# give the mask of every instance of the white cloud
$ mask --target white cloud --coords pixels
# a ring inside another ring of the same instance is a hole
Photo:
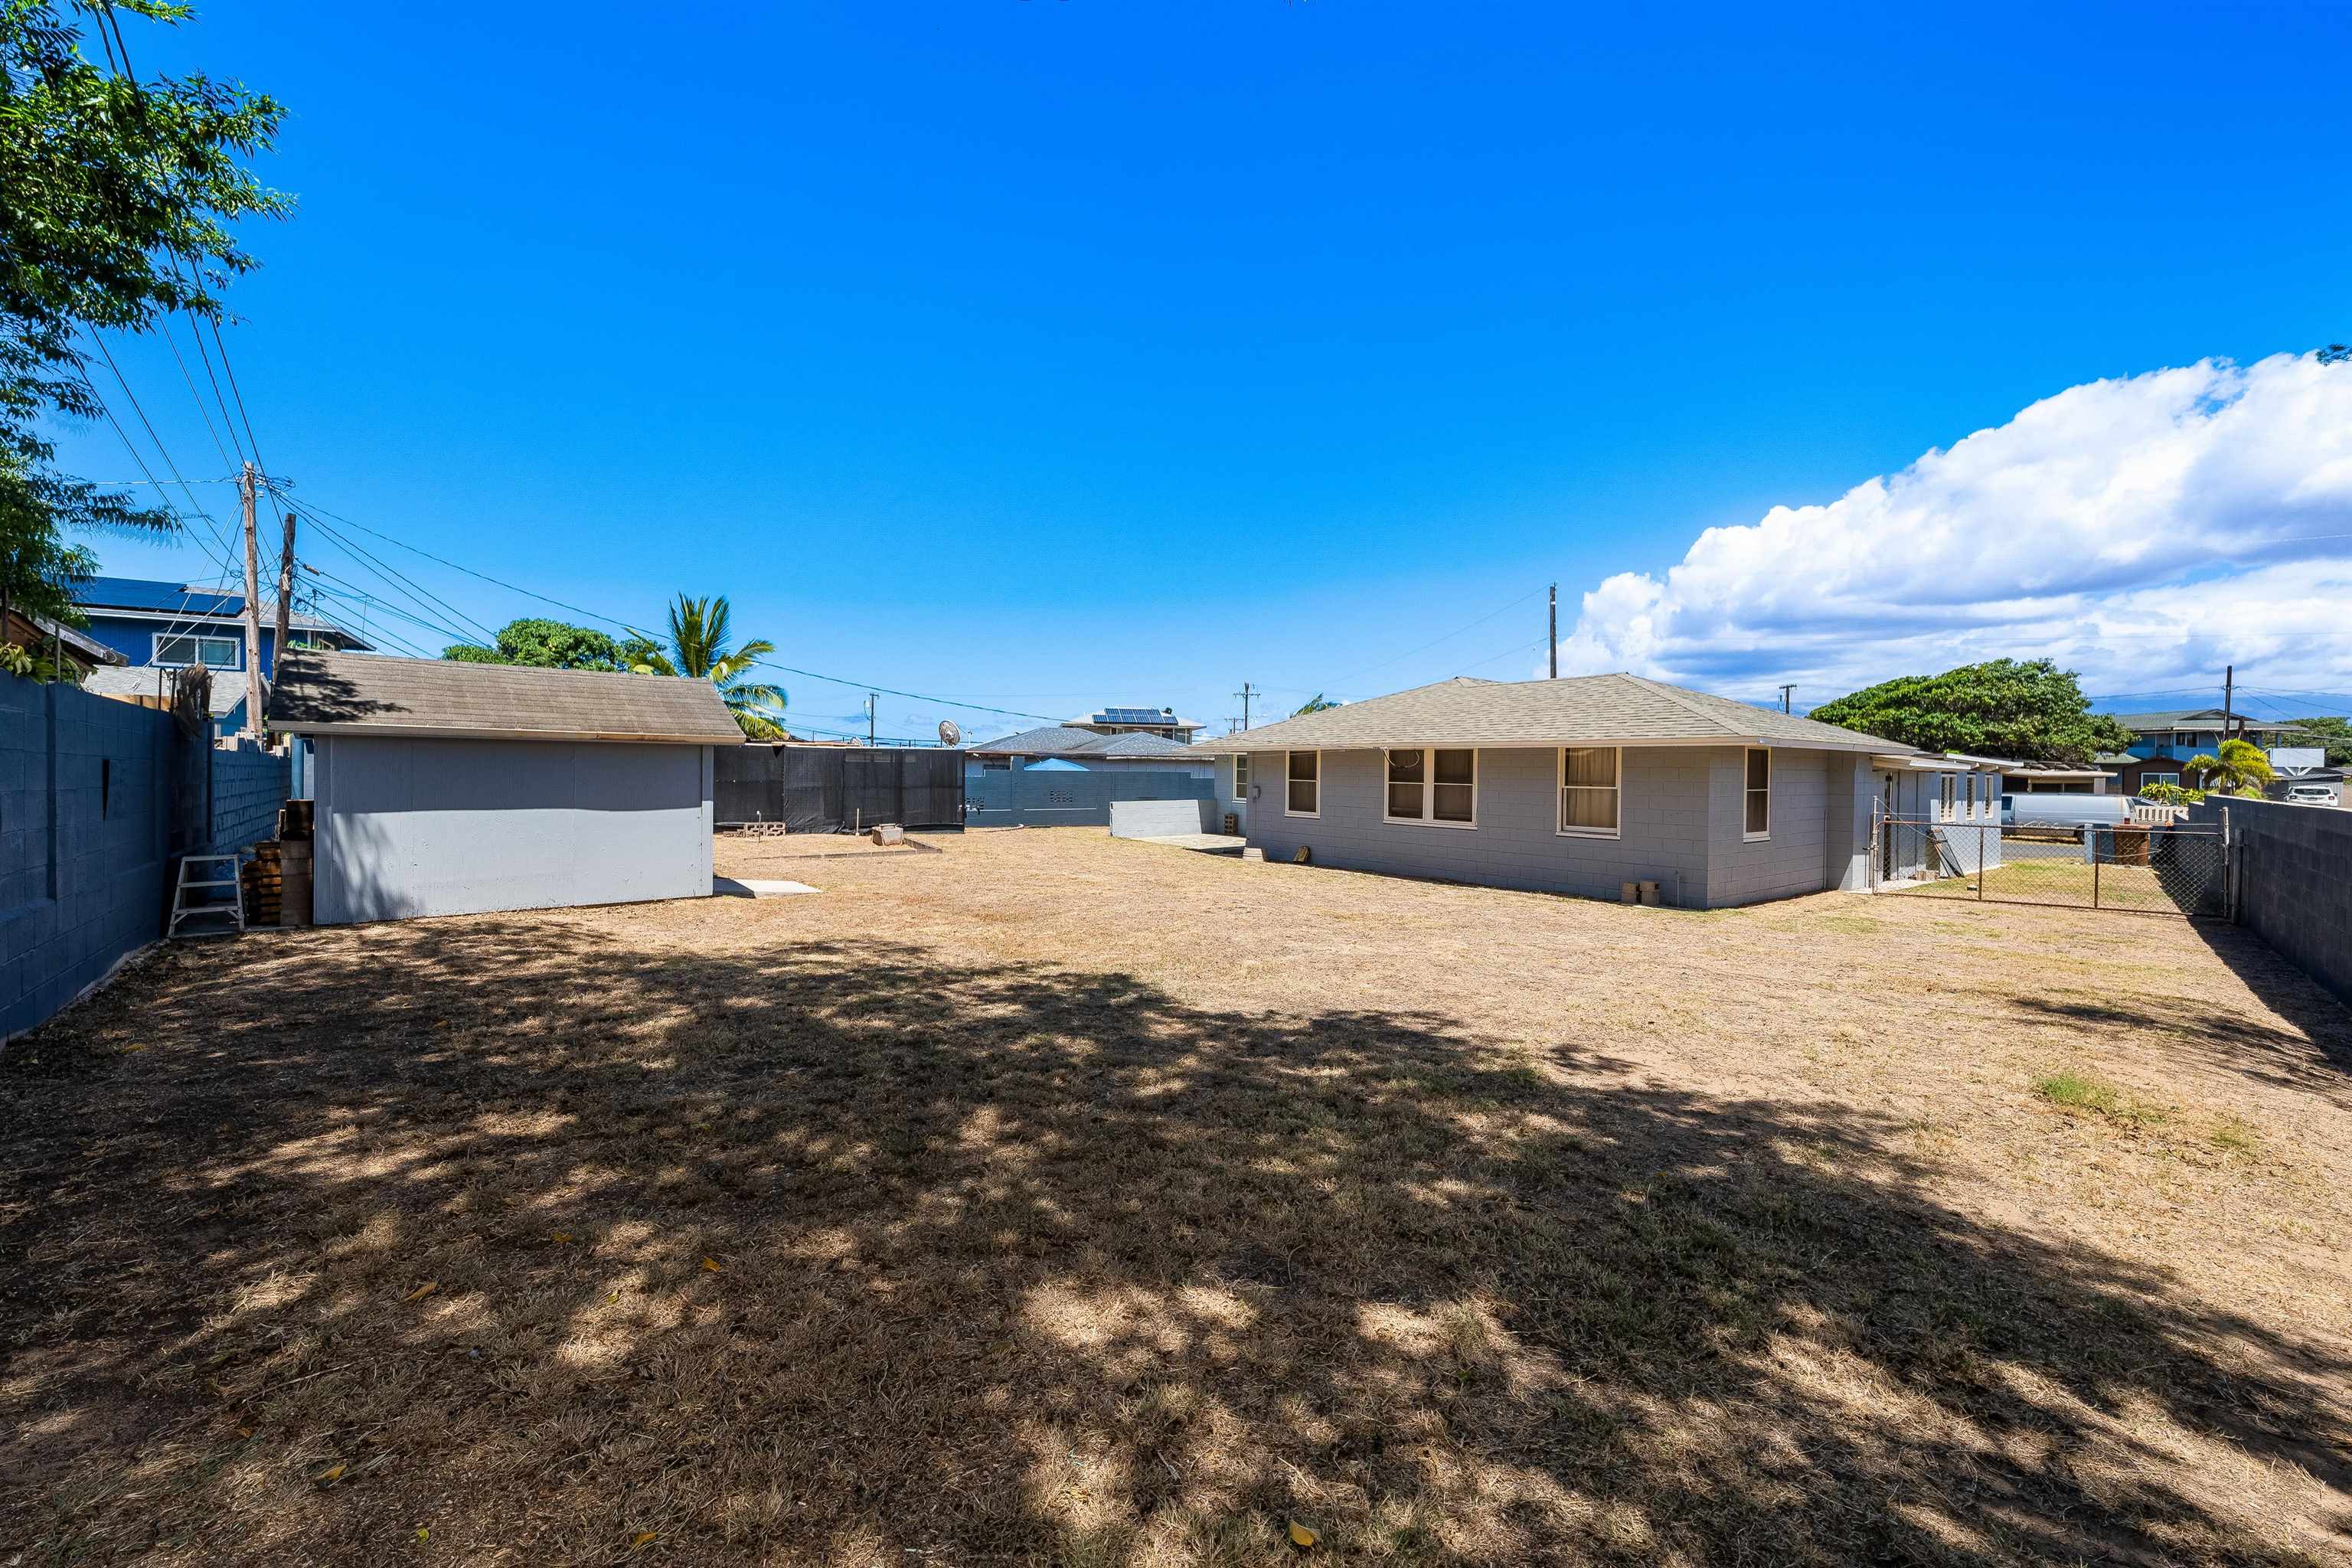
[[[1559,647],[1562,674],[1628,669],[1738,696],[1763,696],[1780,680],[1797,681],[1808,703],[1890,677],[2000,657],[2049,657],[2083,672],[2088,692],[2135,692],[2210,686],[2230,661],[2250,685],[2283,690],[2352,689],[2352,364],[2322,366],[2311,356],[2277,355],[2243,368],[2221,360],[2073,387],[1824,505],[1775,508],[1754,525],[1707,530],[1666,574],[1620,573],[1584,595],[1578,622]]]

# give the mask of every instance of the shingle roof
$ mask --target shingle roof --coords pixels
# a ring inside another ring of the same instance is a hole
[[[968,746],[967,752],[989,755],[1047,756],[1086,755],[1120,757],[1195,756],[1193,749],[1163,736],[1144,732],[1102,733],[1055,724]]]
[[[1064,725],[1049,725],[973,744],[966,749],[971,752],[994,754],[1045,755],[1078,753],[1097,751],[1112,737]]]
[[[304,652],[283,662],[267,709],[271,729],[299,733],[411,735],[715,744],[740,742],[744,736],[711,682],[699,679],[389,658],[364,654]]]
[[[1907,754],[1916,749],[1831,725],[1627,674],[1502,683],[1461,677],[1222,737],[1197,749],[1222,752],[1302,748],[1340,749],[1408,745],[1496,746],[1716,742],[1727,744],[1759,741],[1782,746]]]
[[[142,665],[126,668],[110,667],[93,668],[82,681],[83,690],[110,697],[171,698],[170,668]],[[233,710],[247,696],[247,683],[242,670],[215,670],[209,690],[209,713],[216,719]]]
[[[1191,748],[1162,735],[1145,732],[1127,732],[1114,735],[1095,737],[1101,744],[1091,749],[1093,754],[1118,757],[1151,757],[1191,754]]]

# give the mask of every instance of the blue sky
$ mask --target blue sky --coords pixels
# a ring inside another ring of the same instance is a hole
[[[1706,529],[1754,525],[1776,506],[1816,507],[2072,387],[2221,358],[2246,365],[2352,335],[2340,62],[2352,56],[2352,10],[2151,6],[1604,16],[1559,6],[1027,1],[649,11],[601,5],[357,8],[215,3],[175,36],[131,31],[141,69],[203,68],[273,91],[291,111],[266,178],[301,198],[299,216],[249,236],[266,268],[236,287],[230,349],[264,453],[309,501],[493,575],[627,620],[651,623],[673,591],[718,592],[793,666],[1056,717],[1097,702],[1170,704],[1221,725],[1246,678],[1284,712],[1313,690],[1360,697],[1460,672],[1520,679],[1542,666],[1544,584],[1559,582],[1564,635],[1612,577],[1662,578]],[[1826,663],[1762,623],[1650,664],[1740,698],[1906,673],[1937,649],[1854,636]],[[183,473],[227,473],[171,357],[152,342],[124,354],[132,384]],[[2097,690],[2188,688],[2220,646],[2200,639],[2162,658],[2065,645]],[[547,607],[412,556],[383,558],[487,626]],[[106,544],[110,572],[209,579],[217,552]],[[2330,649],[2248,656],[2275,689],[2340,690]],[[847,729],[864,689],[782,676],[803,722]],[[886,696],[886,734],[989,716]],[[121,478],[130,460],[105,430],[65,441],[75,468]],[[321,538],[305,558],[392,595]],[[1630,648],[1599,604],[1588,653]],[[2173,563],[2175,588],[2226,567]],[[1802,536],[1779,572],[1812,572]]]

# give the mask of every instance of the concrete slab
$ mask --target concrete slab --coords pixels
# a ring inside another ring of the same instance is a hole
[[[1246,845],[1246,840],[1240,837],[1202,833],[1156,835],[1139,838],[1135,841],[1179,847],[1203,853],[1234,857],[1240,856]]]
[[[817,893],[819,889],[801,882],[789,880],[715,877],[713,880],[714,896],[761,899]]]

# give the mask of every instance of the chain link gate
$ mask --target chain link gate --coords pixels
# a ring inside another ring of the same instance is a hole
[[[2210,824],[2039,824],[2002,826],[1883,816],[1874,823],[1871,861],[1873,891],[1910,896],[2218,918],[2228,915],[2233,897],[2228,839],[2223,826]]]

